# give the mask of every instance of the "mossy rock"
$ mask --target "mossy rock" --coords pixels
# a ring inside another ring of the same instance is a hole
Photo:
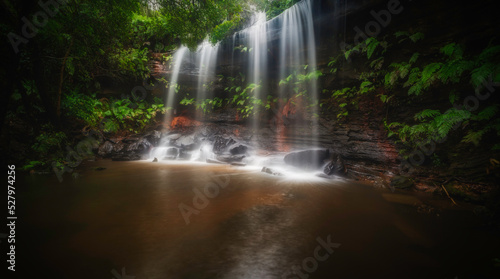
[[[402,176],[396,176],[392,178],[390,185],[395,188],[400,189],[409,189],[413,187],[414,185],[414,183],[412,179],[408,177]]]

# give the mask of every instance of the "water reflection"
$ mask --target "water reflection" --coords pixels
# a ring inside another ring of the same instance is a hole
[[[296,278],[281,276],[313,255],[319,237],[333,236],[333,241],[343,244],[325,261],[319,262],[316,271],[306,274],[311,278],[383,278],[452,278],[456,275],[469,276],[493,272],[487,265],[499,246],[498,238],[478,228],[473,216],[463,211],[443,209],[438,214],[420,214],[414,203],[435,203],[432,198],[378,191],[352,182],[340,180],[302,180],[271,176],[257,170],[226,166],[190,163],[168,164],[145,162],[122,162],[100,161],[88,167],[76,181],[68,177],[60,185],[55,177],[32,176],[20,180],[23,191],[18,195],[22,203],[20,217],[23,221],[18,229],[20,246],[19,270],[28,276],[36,275],[39,269],[52,278],[111,278],[110,270],[126,267],[127,274],[142,278]],[[179,210],[179,204],[193,205],[194,189],[202,190],[214,176],[222,178],[227,177],[229,182],[198,214],[192,214],[188,226]],[[106,167],[105,171],[93,171],[92,166]],[[463,234],[472,238],[475,242],[464,241]]]

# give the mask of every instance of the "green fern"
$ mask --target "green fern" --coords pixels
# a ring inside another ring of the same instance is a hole
[[[446,137],[455,125],[462,123],[467,120],[471,118],[471,113],[467,110],[460,110],[453,108],[447,111],[443,114],[438,116],[433,120],[431,124],[437,131],[439,136],[442,138]]]
[[[473,66],[473,62],[459,59],[455,59],[457,60],[449,61],[450,62],[444,64],[439,73],[439,79],[445,84],[451,81],[453,83],[458,83],[463,73],[471,70]]]
[[[484,81],[490,77],[495,76],[499,73],[500,73],[500,64],[489,62],[491,63],[487,63],[483,64],[479,67],[472,70],[470,83],[476,88],[480,88]]]
[[[415,120],[421,120],[421,121],[426,119],[427,118],[433,118],[439,115],[441,115],[441,113],[437,110],[426,109],[416,114],[414,117]]]
[[[370,63],[370,67],[376,70],[380,70],[382,67],[384,63],[384,57],[380,57],[376,59]]]
[[[423,40],[425,36],[423,33],[419,32],[416,33],[410,36],[409,37],[412,42],[415,43],[420,40]]]
[[[451,58],[455,59],[459,59],[463,58],[464,49],[462,46],[455,43],[451,43],[446,45],[440,49],[440,52]]]
[[[413,54],[409,61],[410,64],[414,64],[416,62],[420,55],[421,54],[417,52]]]
[[[500,54],[500,45],[493,45],[495,46],[490,46],[483,50],[479,56],[478,59],[480,61],[488,61],[492,59],[493,57],[497,56],[497,59]]]
[[[423,33],[419,32],[412,34],[408,33],[410,32],[402,31],[397,31],[399,32],[395,32],[394,35],[396,38],[403,37],[404,37],[397,42],[400,43],[401,43],[406,40],[409,39],[414,43],[418,42],[419,40],[423,40],[425,36]]]
[[[371,37],[365,41],[366,45],[367,58],[370,59],[374,52],[377,47],[380,43],[378,40],[373,37]]]
[[[472,117],[472,120],[478,121],[489,120],[494,117],[498,113],[499,107],[498,103],[487,107],[481,111],[476,115]]]
[[[410,36],[410,34],[408,32],[404,31],[397,31],[399,32],[395,32],[394,35],[397,39],[398,38],[402,36]]]
[[[463,143],[472,143],[476,146],[478,146],[483,136],[487,131],[484,128],[483,130],[475,131],[469,131],[467,134],[462,140]]]
[[[450,92],[449,96],[449,100],[452,105],[456,103],[458,101],[459,97],[457,93],[453,91],[451,92]]]

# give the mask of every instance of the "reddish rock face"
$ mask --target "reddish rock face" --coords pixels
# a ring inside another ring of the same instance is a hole
[[[177,116],[179,117],[175,117],[171,122],[170,126],[174,129],[182,129],[192,127],[200,126],[201,124],[200,122],[192,119],[186,116]]]

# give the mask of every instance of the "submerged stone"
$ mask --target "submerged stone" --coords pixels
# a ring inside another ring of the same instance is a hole
[[[308,150],[297,152],[287,154],[284,158],[286,164],[300,168],[309,169],[319,169],[324,165],[324,161],[330,157],[329,150],[325,149],[323,150]]]

